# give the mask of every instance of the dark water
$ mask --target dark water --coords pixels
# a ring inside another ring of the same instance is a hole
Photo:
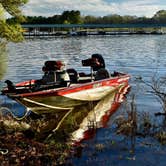
[[[67,63],[67,68],[75,68],[78,70],[88,72],[89,69],[81,66],[81,60],[88,58],[94,53],[101,53],[105,59],[107,68],[110,72],[119,71],[131,74],[130,86],[132,87],[127,99],[130,103],[130,96],[135,93],[136,106],[138,112],[147,112],[152,115],[156,112],[162,111],[161,105],[156,96],[149,92],[150,88],[139,82],[140,77],[147,82],[150,83],[152,78],[156,75],[166,77],[166,35],[133,35],[131,36],[109,36],[105,37],[101,36],[86,37],[76,38],[78,37],[65,38],[43,39],[26,40],[22,43],[16,44],[11,43],[8,45],[9,51],[9,58],[7,72],[5,76],[1,82],[1,86],[3,86],[3,80],[8,79],[12,80],[14,82],[19,82],[25,80],[41,78],[42,74],[41,68],[46,60],[63,60]],[[118,136],[113,133],[112,116],[105,128],[98,129],[94,138],[82,143],[83,149],[80,156],[74,157],[71,162],[77,165],[90,165],[95,163],[95,165],[151,165],[165,165],[166,159],[165,161],[166,150],[165,146],[161,146],[155,139],[149,138],[144,139],[138,138],[136,141],[135,153],[130,153],[130,148],[131,146],[130,141],[125,141],[125,136]],[[10,105],[11,109],[16,110],[20,109],[24,114],[24,108],[0,95],[1,103],[5,107],[4,103]],[[123,103],[114,116],[124,111],[124,107]],[[100,148],[100,144],[104,144],[104,147]]]

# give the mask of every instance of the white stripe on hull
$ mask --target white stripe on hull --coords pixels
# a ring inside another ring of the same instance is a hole
[[[108,94],[115,89],[115,87],[107,86],[103,86],[95,88],[92,89],[84,90],[77,92],[72,93],[64,95],[66,97],[71,98],[76,100],[91,101],[99,100]]]

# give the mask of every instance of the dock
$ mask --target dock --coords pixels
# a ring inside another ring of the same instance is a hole
[[[28,24],[24,24],[23,26],[22,24],[23,30],[23,34],[24,36],[29,38],[34,37],[47,37],[66,36],[82,36],[101,35],[123,35],[142,34],[148,34],[146,35],[153,34],[166,34],[166,24],[32,24],[34,25]]]

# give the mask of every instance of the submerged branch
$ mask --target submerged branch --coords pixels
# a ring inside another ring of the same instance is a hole
[[[152,82],[150,83],[145,82],[147,81],[141,80],[142,82],[143,83],[147,86],[151,88],[152,89],[147,91],[150,92],[150,93],[156,95],[154,96],[158,97],[159,101],[161,104],[164,112],[166,112],[166,91],[165,86],[166,88],[166,82],[165,78],[160,77],[156,77],[155,79],[155,75],[152,79]]]

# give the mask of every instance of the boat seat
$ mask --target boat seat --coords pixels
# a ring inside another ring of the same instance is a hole
[[[70,79],[70,83],[77,83],[78,81],[78,74],[76,70],[72,68],[66,70],[68,74]]]

